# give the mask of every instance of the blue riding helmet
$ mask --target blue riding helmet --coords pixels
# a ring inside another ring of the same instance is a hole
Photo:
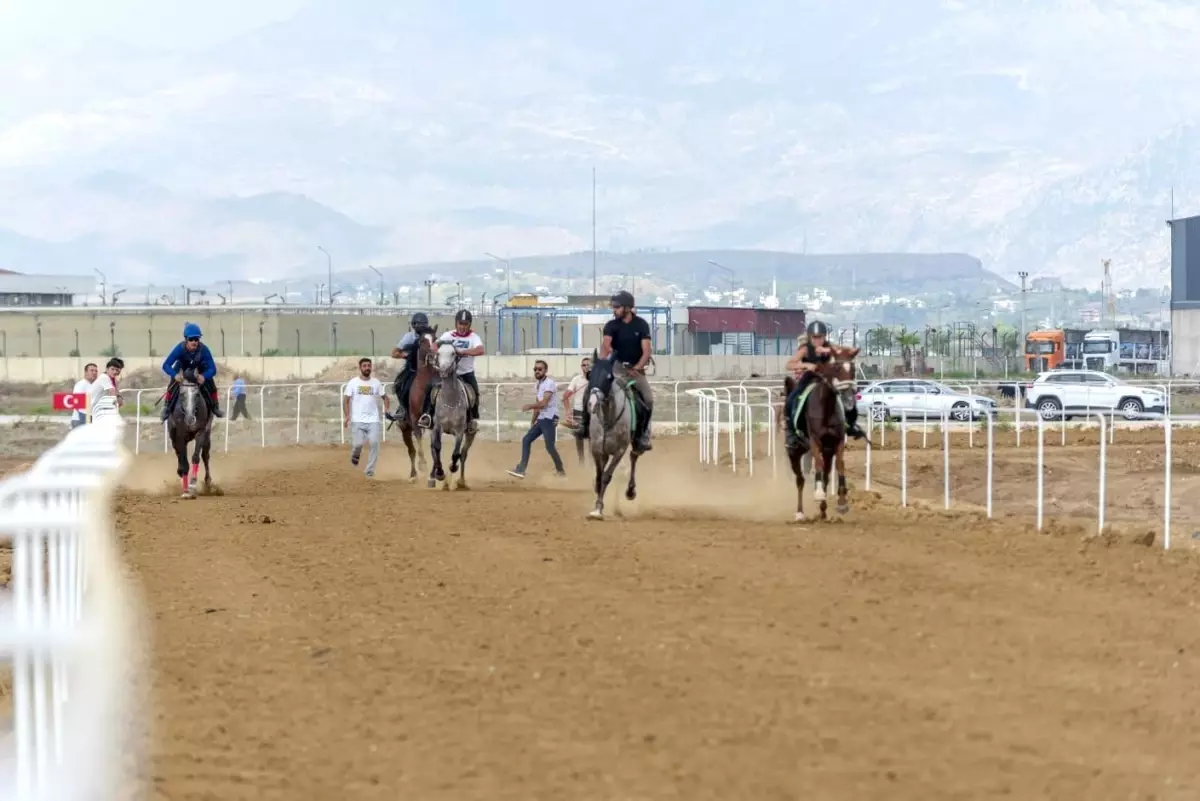
[[[200,327],[194,323],[187,323],[183,330],[183,336],[185,339],[198,338],[202,338],[202,332]]]

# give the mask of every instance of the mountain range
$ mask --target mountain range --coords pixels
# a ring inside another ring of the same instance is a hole
[[[187,280],[197,273],[249,280],[324,273],[326,249],[338,268],[479,259],[485,250],[506,257],[587,250],[592,246],[592,170],[597,171],[596,236],[601,249],[755,249],[767,251],[969,253],[1000,276],[1059,274],[1071,284],[1098,285],[1101,259],[1112,258],[1117,287],[1162,285],[1168,273],[1167,216],[1200,211],[1200,94],[1195,93],[1200,8],[1182,0],[912,0],[906,3],[760,0],[753,4],[615,0],[593,7],[518,0],[497,7],[467,0],[314,0],[289,18],[197,51],[162,51],[99,41],[77,51],[0,57],[0,266],[25,272],[106,272],[114,281]]]

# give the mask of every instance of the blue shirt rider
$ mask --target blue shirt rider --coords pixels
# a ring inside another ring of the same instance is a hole
[[[172,380],[167,392],[167,398],[162,415],[164,420],[168,418],[177,394],[175,385],[185,377],[198,383],[203,389],[205,398],[210,402],[210,409],[215,417],[225,417],[219,405],[219,395],[214,381],[217,370],[215,360],[210,349],[201,342],[202,332],[196,323],[186,323],[183,332],[183,340],[174,347],[164,360],[162,370]]]

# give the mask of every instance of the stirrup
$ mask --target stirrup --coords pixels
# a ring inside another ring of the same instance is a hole
[[[417,423],[419,427],[427,429],[432,427],[432,419],[430,413],[422,413]]]

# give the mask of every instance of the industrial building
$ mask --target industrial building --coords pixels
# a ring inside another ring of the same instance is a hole
[[[79,296],[85,299],[95,293],[96,281],[92,276],[29,275],[0,269],[0,307],[58,307],[75,305],[75,298]]]
[[[1170,297],[1172,346],[1170,360],[1171,374],[1177,376],[1200,375],[1200,215],[1167,221],[1171,232],[1171,293]]]
[[[770,309],[762,308],[693,306],[688,308],[688,327],[690,345],[685,352],[689,355],[785,355],[794,353],[797,336],[804,332],[806,325],[805,311],[801,309]]]

